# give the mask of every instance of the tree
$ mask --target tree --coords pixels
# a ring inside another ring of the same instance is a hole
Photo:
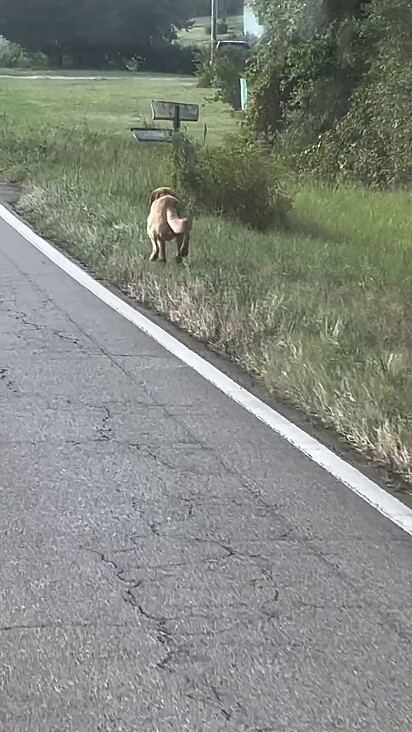
[[[244,0],[218,0],[218,13],[221,18],[225,18],[231,15],[241,15],[243,12]],[[191,5],[192,10],[191,10],[193,17],[201,17],[210,16],[211,10],[211,0],[192,0]]]
[[[93,62],[93,65],[123,56],[125,58],[140,54],[156,45],[170,43],[176,36],[176,30],[187,26],[191,15],[190,0],[86,0],[0,0],[0,26],[2,34],[10,40],[19,44],[29,51],[42,51],[56,63],[61,63],[64,55]]]
[[[310,171],[327,181],[343,180],[378,186],[409,184],[412,175],[410,102],[412,94],[412,5],[410,0],[319,0],[309,3],[302,0],[255,0],[255,6],[263,17],[266,32],[255,48],[249,74],[253,92],[248,112],[248,124],[252,136],[260,135],[271,141],[299,171]]]
[[[412,37],[410,31],[412,24],[412,6],[409,0],[374,0],[369,13],[362,26],[362,33],[374,42],[370,66],[354,96],[348,112],[334,129],[321,139],[316,158],[324,168],[324,160],[328,161],[331,175],[347,181],[383,187],[410,185],[412,174],[412,158],[410,153],[412,134],[412,120],[410,112],[412,93]]]
[[[292,125],[305,131],[305,144],[330,127],[347,112],[352,94],[360,82],[368,63],[366,49],[368,42],[360,33],[360,22],[371,0],[319,0],[309,3],[298,0],[255,0],[254,4],[266,28],[264,36],[258,43],[250,69],[249,77],[255,89],[254,100],[249,111],[249,122],[254,132],[272,138]]]

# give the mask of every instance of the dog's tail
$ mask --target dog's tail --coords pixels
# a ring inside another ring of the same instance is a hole
[[[186,218],[182,218],[182,219],[178,217],[176,211],[169,209],[167,211],[167,221],[170,227],[175,234],[187,234],[191,231],[192,223],[190,219]]]

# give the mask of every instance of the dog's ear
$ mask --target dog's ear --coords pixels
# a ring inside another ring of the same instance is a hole
[[[160,188],[155,189],[151,195],[150,200],[150,204],[153,204],[153,202],[162,197],[166,195],[169,195],[169,189],[164,187],[160,187]]]
[[[167,196],[176,197],[176,195],[172,189],[168,187],[162,187],[153,191],[153,192],[150,198],[150,205],[159,198]]]

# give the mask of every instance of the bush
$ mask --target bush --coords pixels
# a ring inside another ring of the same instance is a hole
[[[240,79],[244,71],[245,65],[245,58],[235,49],[225,49],[215,55],[212,68],[213,74],[213,84],[217,89],[217,99],[229,105],[235,109],[240,109]]]
[[[28,68],[30,64],[30,61],[28,56],[18,44],[8,42],[5,38],[0,36],[0,67],[7,68]]]
[[[283,4],[284,14],[280,12],[281,0],[256,0],[269,14],[266,20],[268,31],[254,49],[248,75],[253,91],[246,115],[247,126],[252,136],[260,135],[276,146],[277,155],[282,157],[294,172],[304,176],[308,173],[327,183],[354,183],[368,186],[381,187],[410,185],[412,174],[412,158],[411,154],[412,122],[410,107],[412,92],[412,43],[411,39],[412,7],[410,0],[358,0],[355,18],[348,15],[348,3],[327,2],[334,19],[328,26],[319,20],[312,35],[290,15],[293,4]],[[306,19],[310,4],[304,3],[299,6]],[[294,31],[288,34],[288,26]]]
[[[211,63],[210,47],[198,47],[195,59],[196,67],[195,74],[197,78],[197,86],[201,88],[209,88],[213,86],[214,75]]]
[[[198,86],[202,88],[209,88],[213,86],[213,72],[211,60],[210,46],[205,47],[199,47],[196,60],[196,69],[195,73],[198,80]]]
[[[127,60],[124,64],[126,70],[131,72],[133,73],[137,73],[141,71],[144,64],[144,60],[142,57],[138,56],[133,56],[131,59]]]
[[[211,62],[209,48],[198,56],[196,73],[198,80],[198,86],[204,88],[213,87],[217,89],[216,99],[230,105],[235,110],[240,109],[240,78],[244,74],[245,66],[245,59],[244,55],[235,49],[227,49],[219,51],[215,54],[213,62]]]
[[[316,162],[316,173],[324,178],[328,176],[342,182],[353,182],[375,187],[388,187],[409,185],[412,178],[412,159],[411,155],[412,121],[410,111],[410,104],[412,92],[412,62],[403,59],[400,64],[394,59],[387,59],[384,63],[380,60],[372,68],[364,88],[355,98],[352,108],[349,113],[340,123],[335,130],[320,140],[316,153],[312,152],[310,162]]]
[[[226,35],[229,31],[229,27],[226,21],[218,21],[216,29],[218,34],[222,35]],[[212,27],[209,23],[208,25],[204,26],[204,30],[205,34],[209,36],[211,35]]]
[[[197,67],[197,59],[198,49],[194,46],[181,46],[176,43],[161,43],[151,46],[139,48],[139,56],[142,60],[140,68],[145,71],[161,73],[169,73],[185,75],[194,75]]]
[[[322,33],[308,40],[294,38],[284,42],[275,36],[275,42],[270,34],[262,38],[253,49],[252,60],[248,67],[248,79],[254,91],[247,115],[251,134],[262,134],[273,141],[286,130],[291,130],[292,137],[304,135],[313,144],[320,134],[334,128],[336,124],[348,111],[352,97],[361,82],[368,65],[364,58],[366,51],[366,40],[360,38],[360,27],[358,22],[353,20],[333,24]]]
[[[309,170],[319,179],[334,183],[353,183],[375,187],[410,186],[412,175],[412,158],[410,153],[412,134],[412,120],[410,112],[410,102],[412,94],[412,71],[410,30],[412,19],[412,9],[409,0],[382,0],[374,6],[362,32],[369,37],[381,37],[375,49],[375,57],[352,99],[348,112],[333,128],[318,137],[316,144],[302,147],[297,159],[299,167]]]
[[[30,68],[38,70],[46,69],[50,69],[50,60],[48,56],[43,52],[39,51],[30,55],[29,64],[30,62]]]
[[[217,33],[222,35],[226,35],[228,33],[229,29],[227,22],[222,20],[223,21],[219,21],[217,25]]]
[[[291,202],[280,182],[278,169],[273,157],[257,143],[248,142],[241,136],[227,140],[223,145],[213,148],[198,145],[192,160],[188,163],[178,150],[175,156],[175,185],[189,203],[195,208],[216,214],[222,214],[257,230],[265,230],[274,225],[282,223],[291,207]]]

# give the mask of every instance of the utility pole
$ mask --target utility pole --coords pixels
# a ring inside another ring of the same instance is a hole
[[[215,51],[217,42],[217,32],[218,0],[211,0],[211,61],[213,61]]]

